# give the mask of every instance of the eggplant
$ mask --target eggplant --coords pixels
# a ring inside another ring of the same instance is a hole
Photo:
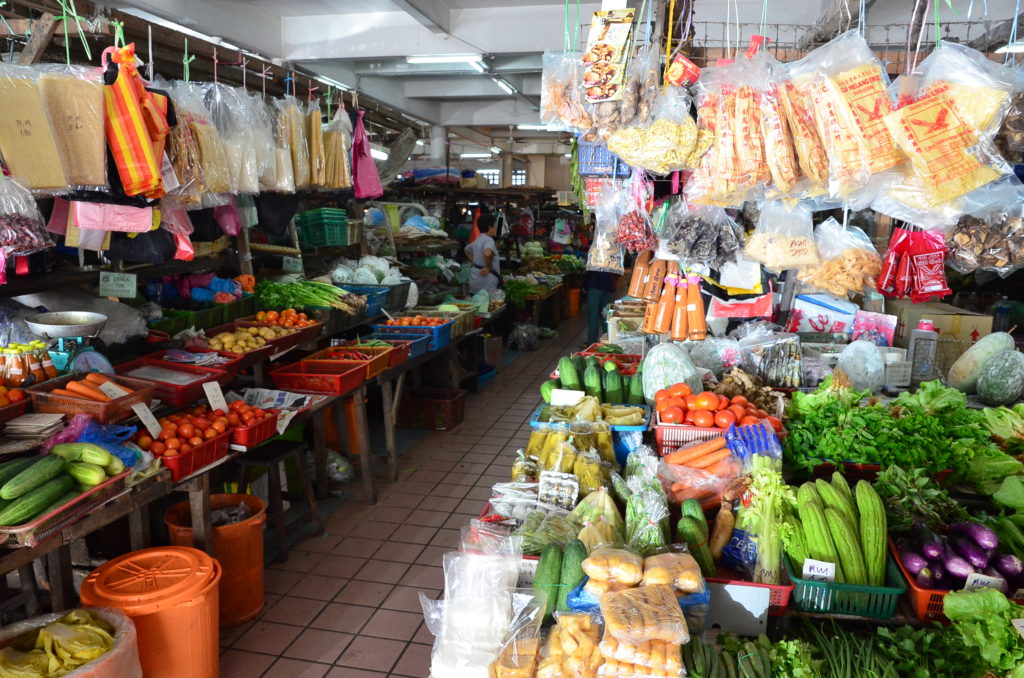
[[[1018,557],[1012,554],[998,553],[991,559],[990,564],[1001,573],[1003,577],[1009,580],[1015,580],[1024,575],[1024,562]]]
[[[1005,595],[1008,591],[1008,584],[1003,574],[993,567],[988,567],[982,572],[987,576],[998,578],[1002,582],[999,589]]]
[[[937,535],[921,522],[915,522],[912,526],[910,532],[911,541],[919,552],[923,554],[928,560],[941,557],[945,550],[942,541],[938,535]]]
[[[940,563],[929,564],[929,568],[932,574],[933,580],[937,585],[946,578],[946,573],[945,569]]]
[[[949,528],[950,535],[954,537],[961,537],[969,539],[982,549],[993,549],[997,548],[999,544],[998,537],[992,529],[979,523],[973,522],[959,522],[951,525]]]
[[[979,570],[983,569],[988,565],[989,555],[972,540],[964,537],[954,537],[950,541],[952,548],[955,553],[963,558],[973,567]]]
[[[895,541],[899,555],[900,560],[905,569],[912,575],[916,575],[924,568],[928,565],[928,561],[921,555],[915,551],[913,546],[909,540],[905,538],[900,538]]]
[[[929,589],[935,585],[935,578],[931,570],[927,567],[924,567],[915,575],[914,580],[917,587]]]
[[[964,580],[977,570],[966,560],[956,555],[949,553],[943,563],[946,573],[946,577],[951,577],[957,580]]]

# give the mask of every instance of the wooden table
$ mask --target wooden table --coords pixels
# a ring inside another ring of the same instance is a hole
[[[547,306],[550,312],[551,328],[556,330],[561,320],[561,314],[562,302],[565,288],[565,284],[560,284],[550,289],[545,295],[531,296],[526,298],[526,302],[532,305],[531,314],[533,325],[541,326],[541,316],[543,307]]]

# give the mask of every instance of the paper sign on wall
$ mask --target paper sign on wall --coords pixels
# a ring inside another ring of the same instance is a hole
[[[836,567],[834,563],[829,563],[808,558],[804,561],[802,577],[807,580],[814,581],[833,582],[835,578]]]
[[[203,383],[203,387],[210,405],[213,410],[220,410],[226,413],[230,411],[220,386],[216,381]]]
[[[132,409],[149,432],[153,438],[157,438],[162,430],[161,426],[149,408],[143,403],[132,404]]]
[[[303,263],[301,258],[286,256],[282,256],[282,270],[288,273],[303,273]]]
[[[137,275],[130,273],[120,273],[104,271],[100,272],[99,287],[99,296],[104,297],[114,297],[131,299],[137,297]]]

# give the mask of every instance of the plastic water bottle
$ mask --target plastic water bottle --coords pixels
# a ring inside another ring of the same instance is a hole
[[[934,374],[938,335],[931,319],[922,318],[915,329],[911,332],[908,349],[908,360],[911,364],[911,385],[917,387],[921,382],[931,380]]]
[[[1010,326],[1010,305],[1007,297],[1003,296],[1001,300],[993,304],[992,309],[994,317],[993,326],[993,332],[1005,332],[1009,330]]]

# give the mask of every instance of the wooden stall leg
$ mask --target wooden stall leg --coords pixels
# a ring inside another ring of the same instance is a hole
[[[389,477],[392,482],[396,481],[398,476],[397,453],[395,435],[395,415],[394,404],[398,402],[393,397],[392,383],[390,379],[385,379],[380,384],[383,404],[384,426],[388,471]]]
[[[326,412],[317,412],[312,419],[312,449],[314,460],[317,488],[317,498],[326,499],[328,495],[328,483],[326,437],[324,416],[326,416]],[[343,436],[343,429],[338,429],[339,439]],[[333,406],[337,406],[336,400]]]
[[[150,517],[148,506],[141,506],[138,510],[129,513],[130,545],[133,551],[147,548],[151,542]]]
[[[74,591],[70,544],[64,544],[47,555],[48,573],[50,584],[51,605],[54,611],[61,611],[71,608],[74,604],[75,591]]]
[[[215,557],[212,539],[212,523],[210,493],[210,478],[207,472],[190,480],[188,491],[190,510],[193,532],[193,544],[195,548],[202,550]]]
[[[375,504],[377,499],[373,481],[372,454],[369,437],[365,401],[365,387],[361,387],[353,392],[355,416],[356,418],[355,425],[357,433],[357,438],[360,449],[360,460],[363,485],[367,498],[371,504]]]

